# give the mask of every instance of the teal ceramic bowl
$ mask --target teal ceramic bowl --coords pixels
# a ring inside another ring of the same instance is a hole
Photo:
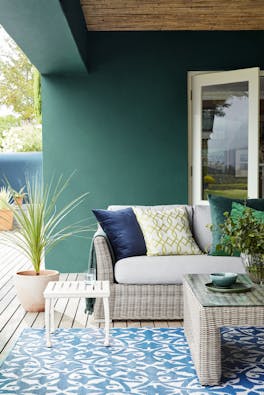
[[[237,274],[235,273],[227,273],[222,272],[218,273],[213,273],[210,275],[211,279],[211,280],[215,286],[224,287],[229,287],[233,285],[236,282],[237,278]]]

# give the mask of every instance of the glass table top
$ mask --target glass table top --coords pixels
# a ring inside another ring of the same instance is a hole
[[[252,307],[257,306],[264,306],[264,286],[257,285],[252,283],[248,276],[243,274],[238,275],[237,281],[246,285],[252,285],[252,289],[249,291],[237,293],[234,292],[230,293],[217,292],[213,292],[207,288],[205,284],[211,282],[210,275],[204,274],[189,274],[185,275],[185,279],[192,289],[195,295],[203,307],[207,307],[244,306]]]

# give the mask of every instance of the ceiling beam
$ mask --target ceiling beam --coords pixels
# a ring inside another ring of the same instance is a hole
[[[21,48],[32,62],[43,75],[52,74],[66,74],[74,72],[87,72],[87,59],[85,52],[87,41],[87,34],[86,28],[76,30],[77,18],[80,24],[84,24],[82,17],[81,9],[77,12],[76,4],[74,12],[75,21],[69,25],[69,7],[66,2],[62,3],[58,0],[1,0],[0,5],[0,22],[5,29]]]

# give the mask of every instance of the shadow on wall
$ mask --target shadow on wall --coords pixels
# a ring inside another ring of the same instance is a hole
[[[5,178],[7,179],[14,190],[19,191],[26,183],[26,178],[31,179],[37,176],[42,181],[42,152],[26,152],[22,153],[0,153],[0,187],[6,185]]]

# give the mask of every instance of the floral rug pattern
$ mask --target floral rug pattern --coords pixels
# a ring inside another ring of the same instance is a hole
[[[76,394],[109,395],[129,394],[142,395],[169,395],[178,394],[182,395],[229,394],[254,395],[264,394],[264,328],[223,328],[222,332],[223,358],[222,362],[223,370],[222,384],[214,387],[204,387],[200,385],[192,361],[183,328],[111,328],[111,346],[106,348],[103,344],[104,336],[102,329],[58,329],[52,337],[53,347],[47,348],[45,342],[45,332],[41,329],[25,329],[12,350],[0,367],[0,394],[47,395],[71,395]]]

